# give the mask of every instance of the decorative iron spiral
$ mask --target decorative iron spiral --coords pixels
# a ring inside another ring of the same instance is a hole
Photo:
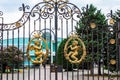
[[[68,19],[66,20],[71,19],[72,19],[76,21],[79,21],[81,16],[81,13],[78,7],[71,3],[60,1],[56,2],[58,3],[51,1],[52,2],[48,1],[50,2],[41,2],[35,5],[30,12],[26,12],[25,9],[29,9],[30,8],[27,4],[27,6],[21,5],[24,7],[20,7],[19,10],[23,10],[23,12],[24,12],[22,17],[17,21],[13,23],[7,24],[2,23],[4,24],[2,24],[3,28],[3,30],[10,30],[19,28],[25,24],[29,19],[29,18],[33,18],[37,20],[38,19],[40,18],[45,19],[51,18],[53,15],[53,19],[56,13],[57,13],[58,18],[60,16],[62,16],[63,19]],[[0,25],[1,27],[1,23]]]

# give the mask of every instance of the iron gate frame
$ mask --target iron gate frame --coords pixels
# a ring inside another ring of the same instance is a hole
[[[75,14],[77,14],[76,17],[80,19],[81,14],[82,16],[80,9],[75,5],[74,4],[62,1],[63,0],[57,1],[55,2],[51,0],[52,1],[45,2],[41,2],[35,5],[30,12],[25,11],[28,9],[29,11],[30,7],[27,5],[22,4],[22,7],[19,8],[20,12],[21,10],[23,11],[23,15],[22,16],[19,20],[14,23],[6,24],[4,24],[4,19],[5,18],[1,17],[3,14],[1,10],[0,12],[0,19],[2,19],[2,23],[0,23],[0,40],[1,52],[3,52],[3,35],[4,37],[3,32],[6,31],[11,31],[9,30],[13,31],[17,29],[18,29],[19,32],[19,28],[23,27],[27,22],[28,21],[30,20],[30,17],[35,17],[36,12],[37,13],[39,14],[39,18],[37,19],[48,19],[49,17],[53,18],[51,17],[54,16],[54,30],[56,31],[52,31],[51,29],[47,29],[51,32],[55,32],[54,36],[55,38],[55,53],[58,53],[57,52],[58,43],[57,45],[58,37],[58,19],[60,15],[60,18],[63,18],[67,20],[71,19],[75,21],[77,21],[74,17]],[[57,62],[58,55],[56,54],[55,62],[55,80],[58,80]],[[67,36],[67,38],[69,33],[68,30],[66,30]],[[120,28],[119,28],[120,26],[118,22],[118,32]],[[75,31],[74,30],[72,25],[72,29],[71,32]],[[46,72],[45,75],[44,79],[46,80]],[[68,21],[66,24],[68,28]],[[43,4],[43,5],[41,8],[40,5]],[[47,28],[45,26],[45,31]],[[1,77],[2,75],[4,73],[1,73]],[[74,74],[73,72],[72,74]],[[1,79],[2,80],[2,76]],[[61,79],[63,80],[63,78]],[[78,77],[77,79],[79,79]],[[45,9],[42,9],[43,8]],[[119,46],[120,48],[120,45]],[[120,59],[119,60],[120,62]],[[2,70],[2,67],[1,68]],[[19,73],[18,74],[19,76]],[[68,78],[68,75],[67,76]]]

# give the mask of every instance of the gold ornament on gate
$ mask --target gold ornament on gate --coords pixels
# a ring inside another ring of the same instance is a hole
[[[110,64],[115,65],[117,63],[116,60],[112,59],[110,60]]]
[[[73,35],[72,33],[69,39],[68,39],[64,47],[64,55],[67,60],[72,63],[79,64],[85,59],[86,55],[86,48],[84,42],[77,36],[79,35],[77,35],[73,33]],[[81,56],[80,54],[81,52]],[[80,57],[81,57],[81,58],[80,59]]]
[[[28,44],[27,49],[27,55],[29,60],[34,64],[41,64],[42,63],[47,59],[49,51],[47,43],[45,39],[43,38],[42,37],[41,33],[35,33],[33,36],[33,37]],[[41,42],[42,42],[43,41],[46,47],[46,52],[44,51],[43,53],[42,46]],[[33,53],[34,53],[35,57],[33,60],[31,57],[30,52]],[[32,44],[32,42],[33,42],[33,43]]]
[[[15,25],[16,27],[20,27],[21,25],[21,23],[20,22],[16,22]]]
[[[110,26],[111,25],[114,25],[115,24],[115,20],[111,18],[109,21]]]
[[[116,40],[115,42],[115,39],[110,39],[110,44],[115,44]]]
[[[96,24],[92,22],[91,24],[90,22],[90,27],[94,29],[95,27],[96,29]]]

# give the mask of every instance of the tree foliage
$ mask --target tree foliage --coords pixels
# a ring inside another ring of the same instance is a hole
[[[3,52],[0,53],[0,54],[2,57],[1,61],[2,59],[2,64],[6,64],[8,66],[12,66],[13,68],[13,65],[16,66],[20,65],[23,61],[23,54],[22,50],[21,50],[14,46],[9,46],[5,48],[4,47]]]
[[[91,4],[92,5],[88,6],[87,7],[82,9],[82,16],[80,21],[79,22],[77,27],[76,28],[77,33],[80,35],[80,38],[81,36],[86,46],[87,50],[87,54],[86,61],[96,61],[100,60],[101,54],[102,43],[103,43],[102,39],[104,39],[101,37],[105,37],[106,31],[103,30],[106,30],[106,22],[107,24],[104,14],[101,13],[101,10],[96,10],[98,9]],[[95,24],[95,28],[91,28],[91,23]]]

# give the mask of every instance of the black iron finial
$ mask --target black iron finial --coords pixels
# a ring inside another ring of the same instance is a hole
[[[4,15],[3,14],[2,10],[1,12],[0,10],[0,16]]]
[[[110,11],[111,17],[113,17],[113,11],[112,10]]]
[[[25,7],[24,3],[22,4],[23,12],[25,12]]]
[[[26,9],[30,9],[30,6],[29,5],[25,5],[23,2],[22,7],[19,8],[19,10],[25,12]]]

